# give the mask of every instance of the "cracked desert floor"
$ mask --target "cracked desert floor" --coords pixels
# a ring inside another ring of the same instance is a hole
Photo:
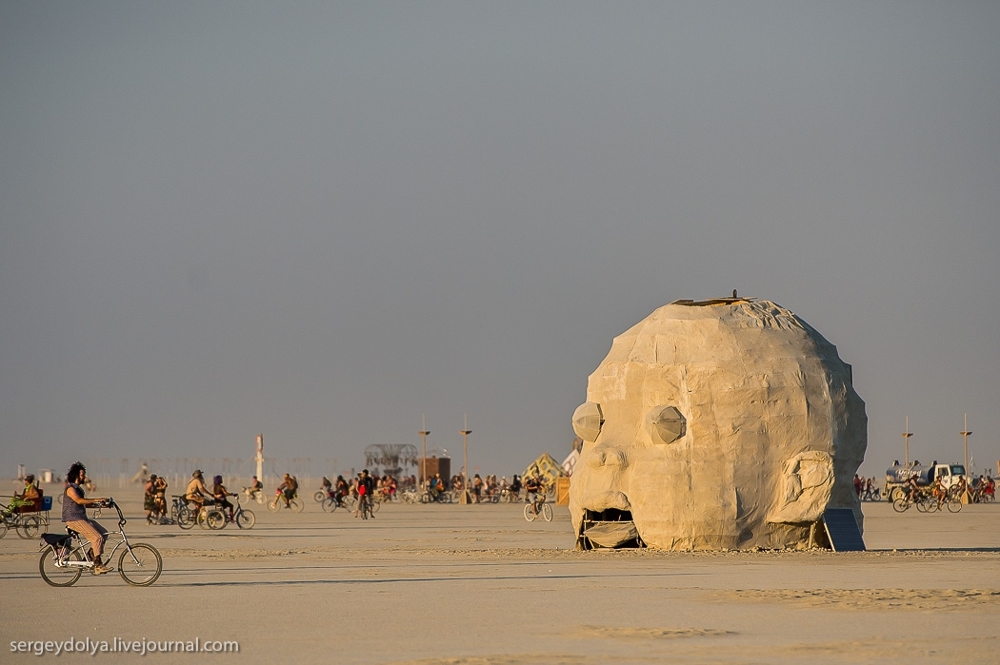
[[[272,514],[252,503],[258,521],[254,529],[212,531],[145,525],[138,496],[125,499],[130,539],[155,545],[164,557],[164,573],[152,588],[130,588],[115,574],[82,577],[73,588],[49,588],[38,575],[38,541],[21,539],[11,530],[0,542],[0,594],[5,600],[0,663],[36,662],[58,656],[12,652],[11,642],[34,640],[237,640],[240,654],[61,654],[61,661],[293,663],[297,662],[521,665],[661,663],[914,663],[994,662],[1000,646],[993,615],[1000,600],[1000,505],[968,505],[959,513],[895,514],[887,503],[865,503],[867,553],[804,552],[681,553],[644,550],[575,552],[567,508],[557,506],[552,523],[524,521],[521,505],[387,505],[367,523],[342,512],[327,515],[309,498],[303,514]],[[105,511],[103,524],[115,526]]]

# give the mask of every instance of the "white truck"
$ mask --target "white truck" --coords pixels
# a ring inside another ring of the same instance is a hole
[[[889,502],[906,495],[908,491],[905,486],[910,477],[916,476],[918,486],[924,487],[933,484],[938,477],[942,478],[942,484],[947,488],[958,482],[960,478],[966,475],[965,465],[961,464],[943,464],[936,461],[929,465],[921,465],[918,460],[907,466],[896,463],[886,471],[886,479],[882,494]]]

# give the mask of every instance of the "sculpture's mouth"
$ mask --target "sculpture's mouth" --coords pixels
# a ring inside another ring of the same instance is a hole
[[[645,547],[635,527],[628,498],[624,493],[617,491],[604,491],[588,495],[584,501],[584,515],[578,540],[581,549],[628,547]]]

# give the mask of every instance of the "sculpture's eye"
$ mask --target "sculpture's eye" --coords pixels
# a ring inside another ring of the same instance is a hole
[[[586,441],[594,442],[598,436],[604,423],[604,419],[602,411],[599,404],[591,402],[585,402],[578,407],[575,411],[572,418],[572,423],[574,431],[580,438]]]
[[[686,419],[675,406],[655,407],[647,416],[646,421],[653,442],[668,444],[673,442],[684,436],[686,432]]]

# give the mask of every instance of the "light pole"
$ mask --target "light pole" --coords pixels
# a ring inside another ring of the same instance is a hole
[[[467,418],[467,414],[464,414],[464,428],[459,432],[463,435],[464,451],[463,482],[463,498],[465,503],[469,503],[470,495],[469,491],[468,468],[468,436],[472,431],[468,429]]]
[[[256,441],[256,454],[255,458],[256,464],[256,474],[259,482],[263,483],[263,453],[264,439],[263,434],[258,434]]]
[[[968,442],[968,436],[972,434],[972,432],[968,431],[967,418],[967,413],[964,416],[964,430],[960,433],[963,437],[964,443],[965,474],[968,476],[970,472],[969,465]]]
[[[913,436],[913,433],[909,431],[908,422],[908,416],[906,416],[904,431],[901,435],[904,439],[905,459],[905,466],[908,467],[909,463],[908,446],[909,438]]]
[[[420,469],[420,482],[422,483],[426,482],[426,438],[430,432],[426,427],[425,415],[422,415],[422,429],[419,433],[422,439],[422,453]]]

